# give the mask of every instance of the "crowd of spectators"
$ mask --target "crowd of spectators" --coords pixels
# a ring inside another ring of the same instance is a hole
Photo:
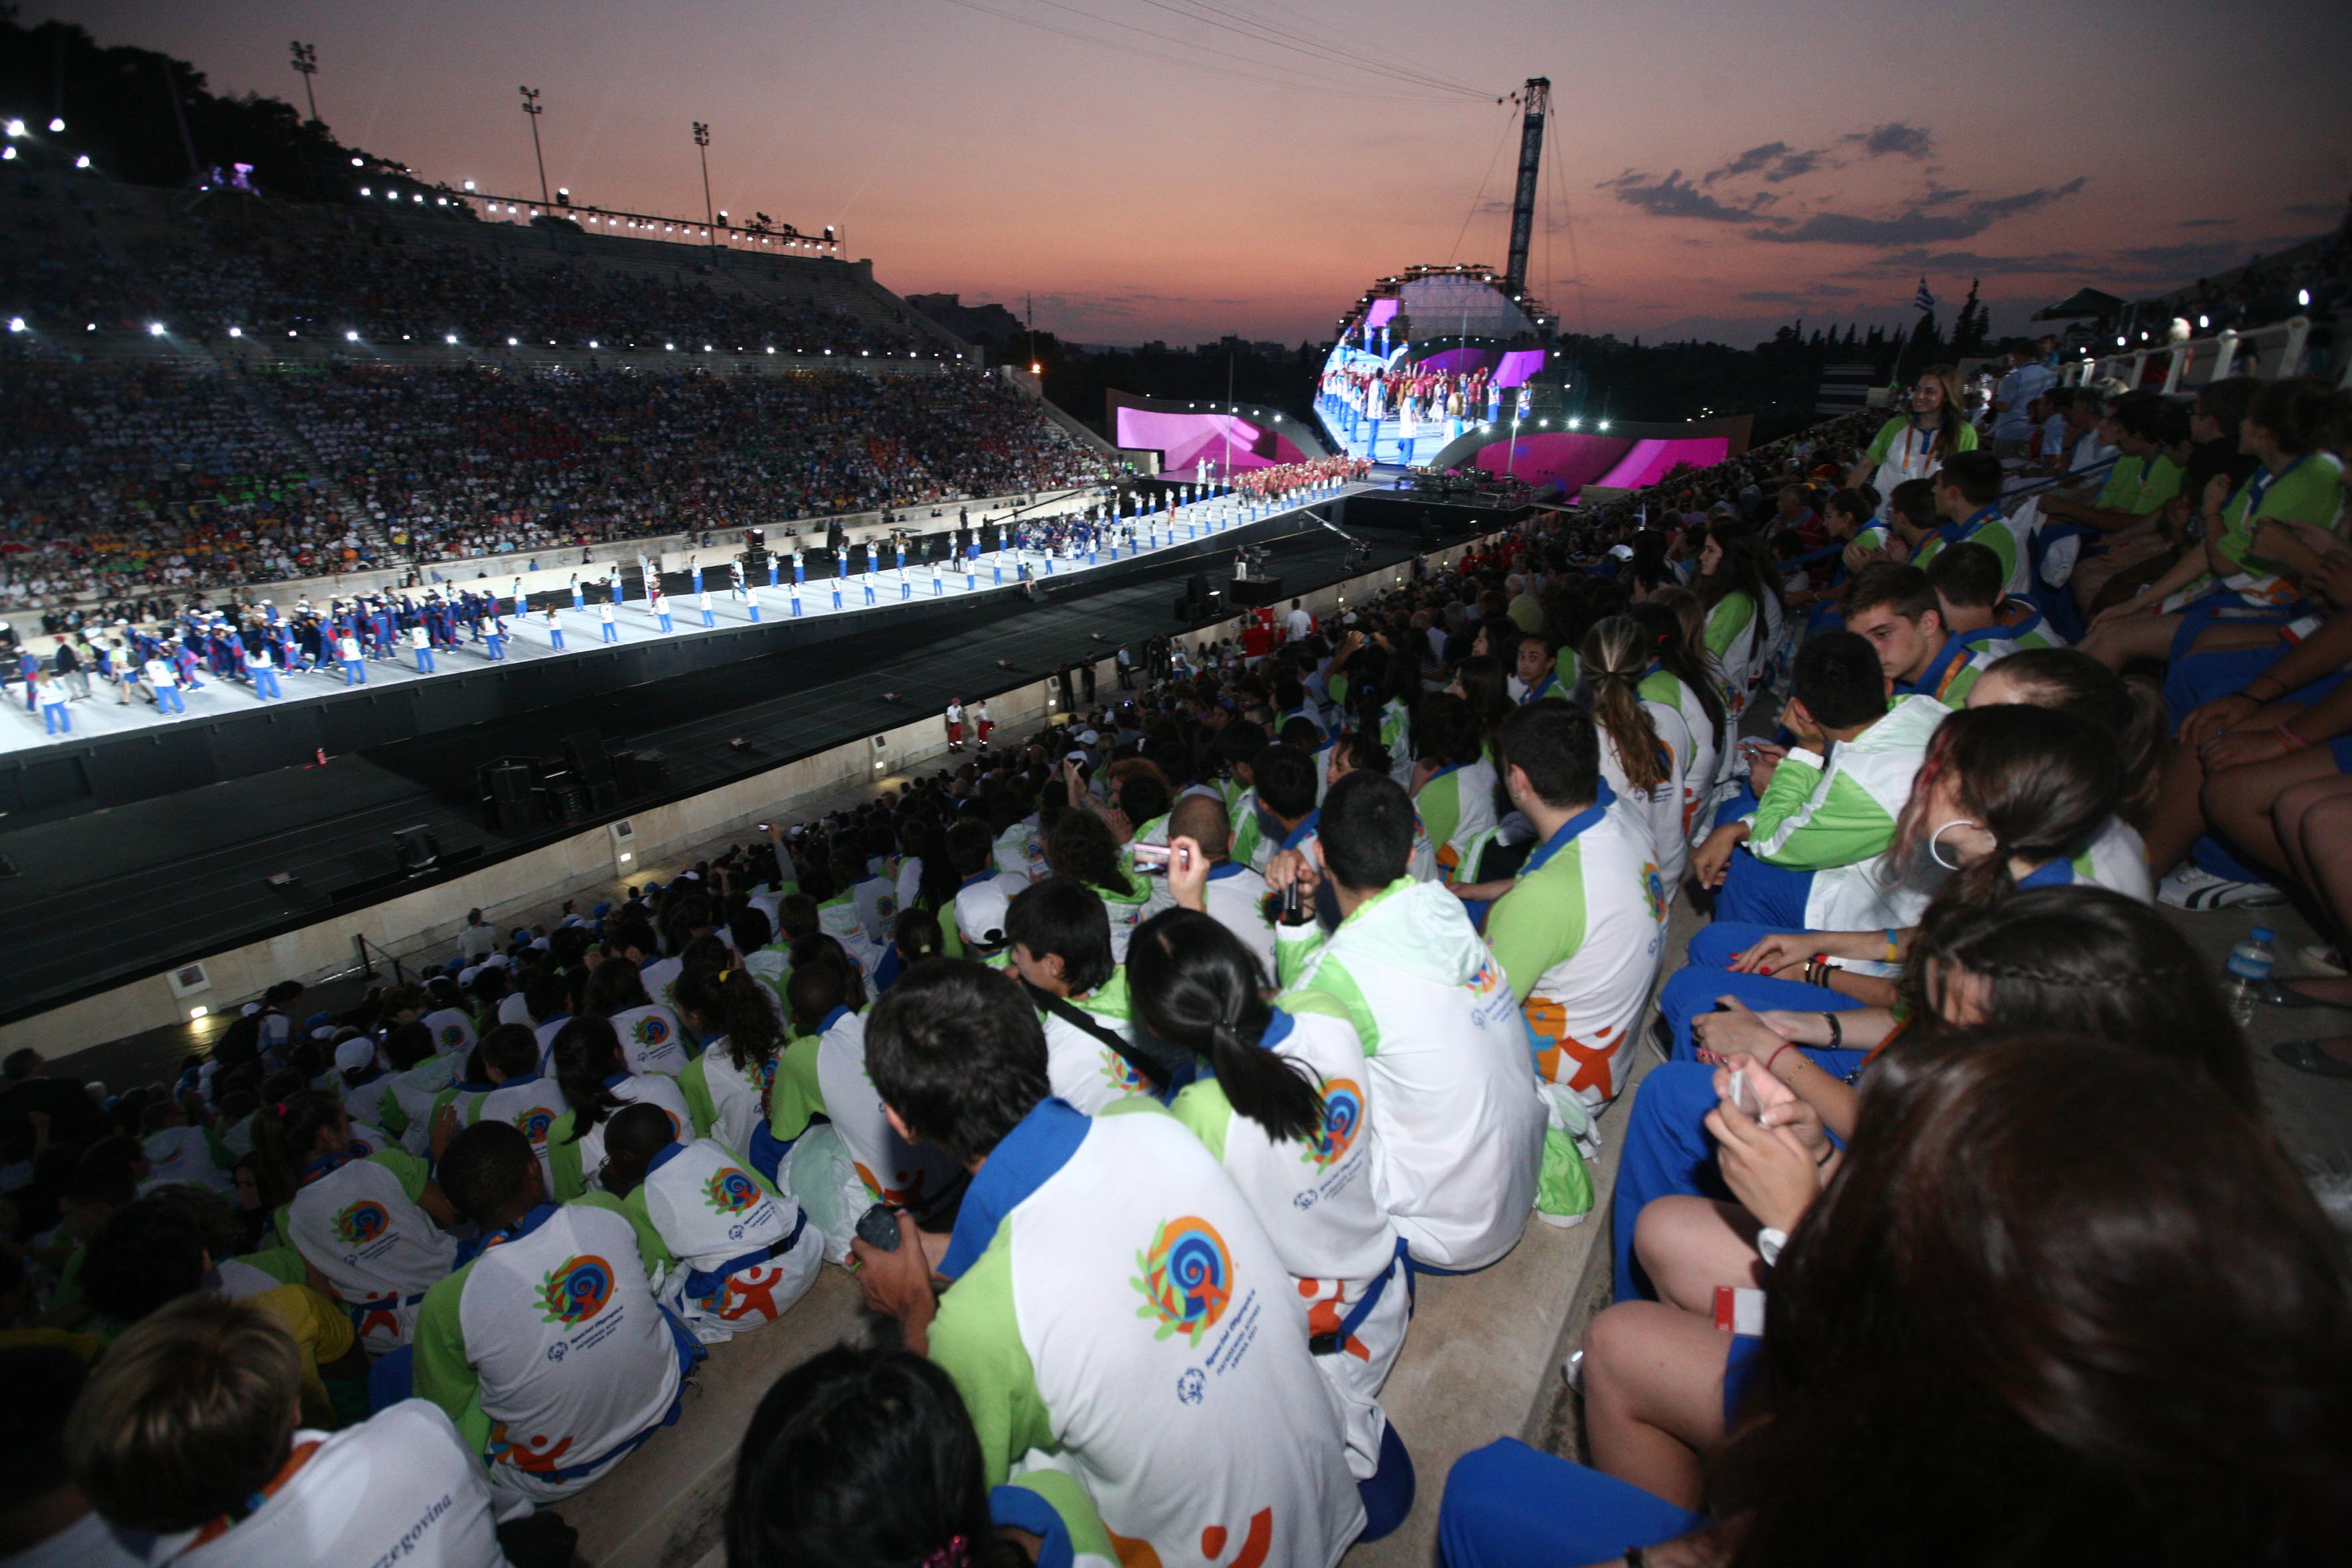
[[[1941,374],[1890,419],[1840,422],[1599,511],[1549,513],[1330,621],[1258,610],[1231,640],[1160,639],[1055,677],[1062,723],[1008,737],[973,703],[980,750],[855,808],[786,826],[595,907],[507,931],[474,916],[445,960],[334,1015],[276,986],[180,1079],[100,1102],[15,1058],[1,1103],[23,1276],[13,1310],[56,1409],[26,1467],[50,1485],[41,1527],[126,1552],[309,1536],[362,1561],[436,1500],[443,1562],[562,1561],[561,1507],[660,1429],[703,1342],[784,1320],[823,1258],[850,1262],[892,1348],[832,1350],[777,1382],[745,1430],[727,1529],[730,1564],[961,1563],[1111,1560],[1118,1539],[1175,1557],[1221,1518],[1265,1562],[1332,1562],[1411,1510],[1411,1441],[1381,1404],[1415,1268],[1475,1271],[1507,1254],[1530,1219],[1569,1225],[1607,1205],[1616,1293],[1563,1370],[1580,1394],[1588,1467],[1498,1439],[1444,1479],[1439,1550],[1451,1566],[1616,1562],[1715,1565],[1901,1555],[1927,1518],[1950,1562],[2061,1563],[2092,1542],[2159,1556],[2179,1540],[2300,1562],[2341,1535],[2352,1405],[2352,1279],[2344,1242],[2267,1131],[2240,1023],[2251,1008],[2352,1003],[2352,982],[2264,980],[2227,1001],[2152,895],[2184,799],[2231,849],[2302,883],[2340,945],[2352,883],[2341,848],[2352,628],[2334,561],[2344,400],[2306,382],[2210,391],[2192,417],[2234,423],[2248,462],[2204,492],[2215,593],[2247,596],[2244,531],[2313,598],[2314,626],[2174,655],[2176,691],[2054,630],[2024,512],[2135,513],[2168,433],[2128,392],[2049,458],[1958,440]],[[373,1458],[368,1510],[295,1476],[249,1504],[290,1450]],[[165,1365],[236,1345],[277,1371],[244,1403]],[[517,1288],[635,1315],[637,1339],[498,1309]],[[1614,1194],[1595,1192],[1591,1118],[1630,1091]],[[399,1248],[362,1268],[325,1221],[358,1201]],[[695,1228],[704,1186],[777,1237],[749,1250]],[[2352,1041],[2280,1047],[2288,1066],[2352,1077]],[[236,1457],[142,1489],[175,1444]],[[1668,911],[1688,902],[1713,918],[1673,952]],[[1910,451],[1927,468],[1881,499],[1872,481]],[[520,1450],[471,1422],[538,1420]]]

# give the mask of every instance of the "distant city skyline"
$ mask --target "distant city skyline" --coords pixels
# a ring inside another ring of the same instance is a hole
[[[341,138],[438,179],[528,194],[539,184],[516,85],[539,89],[548,180],[598,205],[699,215],[703,195],[690,122],[707,122],[714,205],[818,229],[832,224],[890,289],[1001,303],[1075,342],[1319,342],[1367,282],[1415,263],[1504,262],[1517,119],[1505,97],[1530,74],[1551,78],[1555,105],[1529,283],[1572,331],[1750,343],[1784,323],[1906,325],[1924,275],[1946,325],[1976,277],[2000,332],[2023,330],[2028,311],[2086,284],[2129,296],[2175,286],[2333,226],[2352,187],[2352,109],[2333,78],[2352,40],[2352,8],[2307,0],[2216,8],[2171,0],[2081,0],[1922,12],[1853,1],[1448,5],[1434,0],[841,0],[785,9],[728,0],[675,8],[583,0],[559,7],[334,0],[35,1],[18,17],[78,22],[102,44],[153,47],[190,59],[219,91],[303,100],[288,41],[316,45],[318,110]]]

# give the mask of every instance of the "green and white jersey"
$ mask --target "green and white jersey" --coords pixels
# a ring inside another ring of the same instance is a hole
[[[1703,631],[1703,647],[1721,673],[1726,701],[1734,715],[1745,710],[1752,681],[1759,675],[1770,653],[1770,639],[1759,626],[1755,599],[1742,590],[1727,594],[1708,611]]]
[[[826,1114],[818,1072],[819,1043],[817,1037],[803,1036],[792,1038],[777,1052],[773,1077],[765,1104],[771,1136],[786,1144],[797,1139],[816,1117]]]
[[[851,898],[868,939],[877,943],[887,942],[891,925],[898,912],[898,905],[893,879],[877,874],[868,876],[851,888]]]
[[[864,1017],[844,1007],[835,1009],[819,1036],[817,1069],[827,1113],[860,1178],[875,1200],[919,1209],[950,1190],[963,1174],[958,1163],[936,1143],[909,1143],[892,1128],[867,1071]]]
[[[654,1002],[674,1009],[677,1005],[675,989],[683,970],[682,959],[668,957],[641,966],[639,979],[647,994]]]
[[[997,837],[994,848],[995,866],[1000,872],[1030,880],[1037,879],[1047,874],[1044,845],[1036,818],[1033,816],[1012,825]]]
[[[1616,798],[1605,781],[1595,805],[1571,818],[1533,852],[1507,892],[1488,910],[1486,938],[1520,1005],[1528,1034],[1536,1047],[1536,1071],[1547,1081],[1567,1086],[1596,1110],[1613,1100],[1627,1075],[1622,1067],[1664,951],[1667,902],[1641,805]]]
[[[655,1073],[675,1078],[683,1071],[688,1060],[686,1032],[670,1007],[656,1004],[618,1011],[608,1017],[619,1038],[629,1072],[639,1074]]]
[[[1228,809],[1233,829],[1233,840],[1230,858],[1237,862],[1261,872],[1275,850],[1265,837],[1254,787],[1241,790]]]
[[[193,1184],[224,1194],[235,1192],[235,1180],[216,1161],[205,1130],[192,1125],[162,1130],[144,1138],[141,1145],[151,1165],[151,1173],[143,1186],[148,1189],[170,1184]]]
[[[1941,459],[1934,450],[1938,429],[1915,427],[1908,415],[1899,415],[1884,423],[1864,454],[1867,460],[1875,466],[1872,484],[1882,499],[1879,518],[1887,517],[1895,487],[1909,479],[1928,478],[1941,469]],[[1973,450],[1979,446],[1975,427],[1961,422],[1954,430],[1950,448],[1953,452]]]
[[[1048,1052],[1048,1076],[1055,1095],[1086,1114],[1094,1114],[1130,1096],[1150,1096],[1152,1086],[1114,1049],[1092,1034],[1043,1006],[1038,1010]],[[1099,1026],[1132,1043],[1135,1035],[1124,968],[1118,969],[1096,992],[1066,999]]]
[[[1330,1568],[1364,1525],[1363,1507],[1345,1460],[1339,1409],[1308,1350],[1306,1306],[1244,1195],[1192,1133],[1148,1100],[1092,1120],[1049,1098],[1003,1139],[972,1180],[940,1270],[951,1279],[929,1333],[929,1355],[953,1377],[972,1416],[992,1484],[1034,1449],[1076,1477],[1093,1499],[1120,1561],[1190,1568],[1244,1563]]]
[[[571,1200],[592,1189],[601,1190],[600,1173],[610,1114],[582,1131],[576,1111],[566,1109],[550,1126],[546,1148],[552,1173],[551,1194],[560,1201]],[[621,1073],[606,1078],[604,1087],[624,1104],[652,1103],[662,1108],[670,1119],[674,1137],[684,1139],[691,1135],[692,1111],[676,1080],[666,1076]]]
[[[507,1568],[496,1533],[492,1495],[481,1465],[465,1446],[447,1414],[424,1399],[409,1399],[392,1405],[362,1423],[336,1432],[299,1429],[292,1436],[293,1453],[308,1457],[253,1510],[223,1531],[211,1528],[157,1538],[149,1561],[179,1568],[248,1568],[263,1564],[400,1564],[402,1568]]]
[[[1679,745],[1675,759],[1681,783],[1680,829],[1686,845],[1702,834],[1699,830],[1703,809],[1712,796],[1721,761],[1712,721],[1697,694],[1675,676],[1663,669],[1654,669],[1645,675],[1637,689],[1643,702],[1672,710],[1679,722],[1674,727],[1660,723],[1660,734],[1672,746]]]
[[[554,1191],[555,1174],[548,1142],[556,1121],[569,1114],[567,1105],[554,1079],[536,1074],[508,1079],[457,1113],[462,1125],[470,1125],[485,1120],[514,1126],[525,1134],[541,1161],[549,1192]]]
[[[1406,706],[1401,699],[1391,698],[1381,710],[1379,741],[1389,757],[1391,776],[1401,784],[1408,784],[1412,768],[1409,716]]]
[[[625,1215],[637,1225],[642,1258],[646,1229],[658,1238],[667,1274],[657,1288],[663,1300],[673,1302],[702,1342],[715,1342],[777,1320],[813,1286],[823,1261],[823,1237],[808,1231],[802,1209],[732,1151],[709,1139],[671,1144],[654,1155],[643,1182],[620,1201]],[[768,1255],[789,1239],[789,1248]],[[612,1201],[601,1195],[583,1202]]]
[[[1996,508],[1990,505],[1974,514],[1962,524],[1958,537],[1952,542],[1978,543],[1990,549],[2001,563],[2004,571],[2004,595],[2023,594],[2031,585],[2031,559],[2021,529]],[[1912,563],[1923,569],[1946,547],[1946,538],[1941,531],[1924,541]]]
[[[423,1157],[429,1149],[430,1122],[439,1096],[455,1083],[464,1063],[464,1053],[432,1058],[405,1072],[397,1073],[383,1080],[391,1105],[383,1113],[383,1124],[398,1137],[408,1152]]]
[[[375,1355],[407,1341],[406,1326],[414,1318],[405,1305],[447,1275],[456,1258],[457,1244],[417,1204],[430,1179],[425,1164],[399,1149],[388,1149],[360,1158],[339,1156],[311,1162],[294,1197],[278,1211],[278,1231],[327,1281],[335,1295],[349,1307],[370,1307],[388,1301],[396,1320],[369,1350]]]
[[[1815,873],[1808,898],[1805,925],[1815,930],[1866,930],[1872,922],[1855,916],[1878,908],[1887,887],[1879,859],[1893,839],[1895,825],[1933,732],[1950,711],[1930,697],[1915,695],[1899,700],[1885,717],[1851,742],[1834,743],[1827,765],[1813,752],[1796,749],[1782,759],[1750,820],[1749,851],[1772,865]]]
[[[1350,1472],[1362,1479],[1376,1471],[1385,1417],[1376,1397],[1402,1344],[1409,1315],[1404,1280],[1393,1277],[1399,1234],[1375,1192],[1369,1068],[1353,1026],[1328,996],[1296,991],[1280,1002],[1259,1045],[1294,1065],[1317,1085],[1325,1103],[1322,1127],[1314,1139],[1276,1141],[1262,1125],[1234,1112],[1222,1085],[1213,1075],[1200,1079],[1178,1093],[1170,1109],[1221,1162],[1262,1224],[1307,1308],[1309,1335],[1336,1336],[1367,1292],[1379,1286],[1378,1300],[1335,1352],[1314,1358],[1338,1394],[1344,1415]]]
[[[1493,763],[1483,756],[1474,762],[1449,765],[1435,772],[1412,797],[1420,819],[1432,842],[1439,878],[1445,883],[1475,876],[1475,855],[1498,826],[1494,801],[1497,778]]]
[[[1152,880],[1130,872],[1125,874],[1128,885],[1124,890],[1095,885],[1094,889],[1104,902],[1109,921],[1112,954],[1115,963],[1123,964],[1134,931],[1147,916],[1155,884]]]
[[[743,967],[771,991],[781,1005],[783,1001],[785,988],[790,979],[789,943],[779,942],[756,950],[743,958]]]
[[[2262,520],[2279,519],[2333,528],[2342,509],[2344,489],[2340,463],[2330,453],[2315,452],[2296,459],[2274,478],[2262,469],[2232,496],[2223,510],[2224,531],[2216,547],[2232,569],[2221,581],[2221,587],[2253,604],[2287,604],[2300,596],[2300,584],[2287,566],[2256,554],[2254,531]]]
[[[1605,729],[1599,731],[1601,775],[1618,803],[1616,810],[1643,828],[1664,895],[1670,904],[1675,897],[1687,867],[1689,847],[1684,831],[1687,766],[1693,744],[1677,706],[1643,698],[1640,700],[1657,735],[1664,777],[1646,791],[1634,789],[1615,742]]]
[[[1315,922],[1276,930],[1282,984],[1333,997],[1353,1023],[1369,1063],[1378,1192],[1417,1261],[1454,1270],[1481,1268],[1508,1253],[1524,1228],[1536,1187],[1549,1112],[1537,1087],[1517,997],[1456,897],[1441,885],[1402,879],[1351,913],[1328,939]]]
[[[754,1126],[765,1116],[768,1097],[777,1075],[777,1058],[773,1054],[754,1063],[749,1071],[736,1065],[726,1035],[713,1037],[679,1077],[679,1087],[688,1105],[696,1136],[713,1138],[729,1148],[748,1149]]]
[[[432,1032],[436,1052],[442,1057],[455,1057],[461,1061],[478,1041],[471,1018],[462,1009],[444,1008],[424,1014],[420,1021]]]
[[[602,1207],[542,1205],[510,1227],[490,1235],[478,1258],[431,1289],[417,1323],[415,1390],[449,1414],[470,1448],[488,1459],[493,1492],[503,1504],[551,1502],[577,1491],[605,1473],[672,1412],[683,1377],[669,1322],[654,1300],[629,1221]]]

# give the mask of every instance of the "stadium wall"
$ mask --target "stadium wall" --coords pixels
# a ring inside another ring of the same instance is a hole
[[[175,997],[167,976],[160,973],[0,1027],[0,1054],[31,1045],[51,1058],[184,1022],[197,1004],[215,1014],[236,1008],[282,978],[315,980],[352,968],[358,936],[383,953],[410,958],[453,942],[469,909],[480,907],[492,924],[511,924],[552,901],[623,879],[667,879],[667,858],[692,858],[694,851],[793,810],[791,803],[873,779],[889,777],[935,763],[945,752],[941,719],[934,712],[884,732],[881,772],[869,739],[837,746],[702,794],[632,815],[635,859],[629,868],[616,867],[612,837],[604,825],[358,910],[201,958],[211,987],[196,997]],[[1410,568],[1402,563],[1297,595],[1318,616],[1359,604],[1402,584]],[[1049,681],[1042,679],[989,697],[992,712],[1007,733],[1020,733],[1048,719]],[[1239,635],[1239,616],[1178,634],[1174,640],[1192,649]],[[1423,557],[1433,570],[1449,567],[1486,535],[1454,542]],[[1100,690],[1115,689],[1116,672],[1108,659],[1096,661]]]

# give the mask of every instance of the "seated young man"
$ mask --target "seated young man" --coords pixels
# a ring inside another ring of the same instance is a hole
[[[1693,854],[1693,869],[1703,886],[1719,889],[1715,918],[1792,930],[1850,930],[1861,923],[1853,912],[1877,907],[1872,864],[1888,847],[1930,738],[1949,710],[1929,696],[1907,696],[1888,707],[1879,654],[1865,637],[1848,631],[1822,635],[1801,650],[1794,667],[1793,693],[1781,719],[1798,743],[1794,749],[1755,746],[1750,781],[1759,793],[1752,812],[1718,826]]]
[[[2003,471],[1999,458],[1984,451],[1953,453],[1930,481],[1938,526],[1914,554],[1912,564],[1925,569],[1943,549],[1958,542],[1977,542],[1993,550],[2003,568],[2003,592],[2021,595],[2030,587],[2030,561],[2023,539],[2000,508]]]
[[[1310,1353],[1307,1307],[1255,1211],[1213,1155],[1177,1120],[1138,1100],[1090,1119],[1051,1095],[1045,1037],[1027,998],[985,966],[944,958],[912,968],[874,1007],[867,1055],[876,1087],[904,1135],[939,1144],[973,1174],[944,1249],[900,1214],[901,1244],[890,1252],[856,1242],[859,1283],[870,1305],[898,1321],[908,1347],[929,1355],[954,1380],[973,1419],[986,1483],[998,1486],[1032,1449],[1045,1449],[1086,1485],[1125,1561],[1251,1563],[1331,1568],[1364,1526],[1367,1512],[1346,1461],[1340,1410]]]
[[[1374,1176],[1384,1202],[1417,1262],[1456,1271],[1485,1267],[1505,1256],[1520,1237],[1547,1165],[1547,1102],[1536,1087],[1517,998],[1453,890],[1407,875],[1417,825],[1412,799],[1387,775],[1358,769],[1330,787],[1308,853],[1288,852],[1269,865],[1268,880],[1277,891],[1296,881],[1310,894],[1328,879],[1342,917],[1328,937],[1311,917],[1276,929],[1283,986],[1320,991],[1339,1003],[1357,1027],[1373,1079],[1372,1112],[1381,1142]],[[1563,1220],[1583,1212],[1565,1174],[1560,1194],[1544,1195]]]
[[[950,826],[945,837],[949,858],[961,885],[941,922],[948,953],[990,959],[1002,952],[1004,944],[1003,923],[1011,896],[1030,885],[1027,876],[998,871],[995,862],[995,838],[984,820],[966,815]]]
[[[1538,843],[1487,913],[1484,935],[1520,1005],[1529,1037],[1538,1042],[1537,1070],[1544,1079],[1573,1089],[1593,1110],[1608,1105],[1620,1088],[1622,1054],[1649,994],[1664,946],[1667,903],[1639,804],[1621,805],[1600,773],[1600,740],[1591,717],[1568,704],[1526,706],[1506,716],[1497,738],[1510,804],[1533,825]]]
[[[643,1263],[700,1342],[714,1344],[773,1321],[808,1291],[823,1261],[823,1237],[809,1233],[805,1213],[742,1160],[712,1139],[679,1142],[667,1113],[656,1105],[640,1102],[615,1112],[606,1137],[604,1192],[575,1202],[615,1208],[635,1227]]]
[[[1969,692],[1990,660],[1950,632],[1927,573],[1916,567],[1880,562],[1865,569],[1847,586],[1842,601],[1847,632],[1864,637],[1874,649],[1889,691],[1895,696],[1927,695],[1952,710],[1964,706]]]
[[[505,1568],[483,1468],[442,1410],[422,1399],[402,1400],[362,1425],[333,1433],[304,1429],[300,1422],[300,1364],[294,1342],[278,1321],[257,1305],[191,1296],[165,1307],[124,1333],[93,1371],[67,1419],[64,1439],[68,1465],[81,1493],[112,1525],[157,1536],[147,1561],[187,1568],[240,1568],[261,1564],[397,1563],[420,1568]]]
[[[817,1038],[816,1071],[824,1110],[871,1199],[922,1213],[961,1185],[961,1169],[935,1145],[909,1142],[893,1127],[867,1071],[864,1018],[852,1003],[862,1003],[838,965],[813,964],[794,974],[793,994],[795,1017]]]
[[[1986,664],[2021,648],[2063,647],[2066,641],[2047,625],[2040,609],[2029,600],[2004,595],[2000,563],[1996,552],[1978,542],[1962,542],[1940,551],[1925,572],[1945,629]]]
[[[458,1132],[440,1158],[439,1179],[452,1204],[482,1232],[477,1254],[427,1294],[416,1326],[414,1373],[415,1392],[448,1414],[469,1448],[487,1463],[499,1517],[510,1520],[586,1488],[678,1415],[685,1369],[702,1352],[655,1302],[631,1225],[619,1215],[596,1206],[558,1206],[550,1200],[539,1161],[522,1131],[503,1122],[483,1121]]]
[[[1166,1069],[1147,1070],[1150,1058],[1136,1049],[1125,973],[1112,959],[1108,910],[1094,889],[1068,877],[1053,876],[1028,888],[1012,900],[1005,923],[1012,967],[1034,1003],[1048,1047],[1050,1076],[1055,1096],[1090,1115],[1131,1095],[1154,1093],[1167,1086]]]

